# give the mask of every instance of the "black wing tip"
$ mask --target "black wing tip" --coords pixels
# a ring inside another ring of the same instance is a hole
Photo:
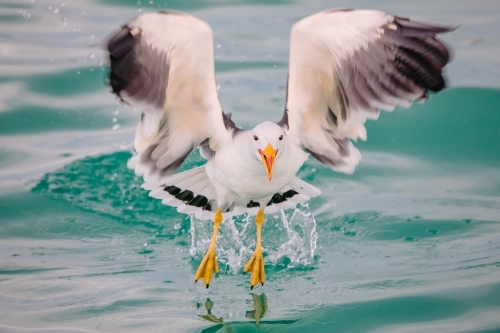
[[[292,189],[282,193],[275,193],[273,196],[266,205],[266,206],[270,206],[275,204],[279,204],[286,201],[291,198],[300,193]],[[246,208],[260,208],[260,203],[256,202],[257,201],[250,200],[247,204]]]
[[[165,184],[163,190],[171,195],[177,199],[183,202],[188,205],[199,208],[206,211],[211,211],[212,209],[211,204],[213,200],[212,200],[205,196],[200,194],[196,194],[190,190],[186,189],[183,190],[175,185],[171,185]]]
[[[123,40],[132,37],[131,30],[127,25],[124,25],[119,31],[113,34],[107,43],[107,49],[111,56],[113,56],[117,57],[121,56],[121,52],[119,52],[121,48],[121,44],[123,44]]]
[[[350,8],[331,8],[333,9],[328,9],[324,11],[324,13],[328,13],[343,12],[347,12],[354,11],[354,9]]]
[[[170,15],[187,15],[187,14],[181,11],[173,10],[161,10],[156,12],[157,14]]]
[[[285,110],[282,117],[276,124],[284,129],[289,129],[289,124],[288,109],[285,109]]]
[[[136,71],[136,58],[134,50],[136,43],[136,39],[132,33],[132,29],[126,25],[121,28],[122,29],[113,35],[110,39],[107,45],[111,65],[110,68],[109,80],[113,93],[120,96],[121,91],[126,89],[129,83],[135,75]]]
[[[235,135],[240,132],[243,131],[242,129],[236,126],[235,122],[231,119],[232,115],[232,113],[226,113],[222,112],[223,121],[224,127],[225,125],[226,130],[234,132],[233,133],[233,135]]]
[[[433,35],[451,32],[459,28],[461,25],[455,26],[446,26],[430,24],[411,20],[409,18],[405,18],[396,16],[394,18],[394,22],[398,27],[401,34],[410,36],[415,35],[419,36],[424,35]]]
[[[399,48],[397,54],[396,63],[396,67],[416,84],[421,87],[433,91],[441,91],[444,87],[444,79],[442,75],[442,69],[446,64],[448,62],[440,63],[433,63],[431,58],[414,51],[413,49]]]
[[[273,204],[278,204],[283,202],[287,200],[281,193],[275,193],[268,203],[267,202],[267,206],[269,206]]]
[[[442,74],[442,70],[451,60],[453,55],[450,47],[437,38],[436,35],[451,32],[460,27],[458,26],[447,26],[437,25],[413,21],[407,18],[395,17],[393,22],[398,27],[394,33],[396,39],[402,39],[410,42],[410,44],[398,46],[398,69],[408,77],[416,84],[424,89],[434,92],[438,92],[444,89],[446,85],[445,79]]]
[[[252,200],[250,200],[247,205],[247,209],[248,208],[260,207],[260,203],[256,202]]]

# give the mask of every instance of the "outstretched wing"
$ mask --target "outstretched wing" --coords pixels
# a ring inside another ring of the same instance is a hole
[[[125,102],[142,111],[135,138],[135,147],[137,155],[133,157],[130,164],[138,174],[149,180],[173,174],[177,168],[193,149],[201,145],[207,156],[232,140],[232,133],[235,129],[234,124],[223,113],[217,96],[214,72],[213,49],[213,38],[211,28],[204,22],[192,16],[179,12],[160,12],[144,14],[130,21],[110,39],[108,46],[111,63],[110,83],[114,92]]]
[[[287,129],[287,134],[320,161],[337,171],[351,173],[362,158],[349,139],[366,139],[365,120],[378,118],[380,109],[390,111],[397,105],[408,107],[415,100],[425,100],[427,91],[439,91],[445,87],[441,69],[449,62],[449,53],[445,46],[435,38],[436,34],[447,32],[454,29],[418,23],[373,10],[331,10],[318,13],[305,18],[294,25],[291,32],[290,59],[286,109],[280,124]]]

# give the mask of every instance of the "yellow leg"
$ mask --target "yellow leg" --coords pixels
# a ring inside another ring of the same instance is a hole
[[[261,228],[264,221],[264,213],[263,209],[260,209],[257,214],[255,219],[257,232],[257,236],[256,247],[255,251],[253,255],[245,266],[244,271],[247,273],[252,272],[250,280],[251,287],[252,291],[254,287],[259,282],[263,285],[265,280],[264,261],[262,253],[261,242]]]
[[[204,283],[207,289],[211,280],[213,270],[217,275],[219,272],[218,263],[215,255],[215,251],[216,239],[220,223],[222,222],[222,218],[221,209],[217,209],[214,219],[214,229],[211,243],[208,250],[201,263],[196,273],[195,278],[195,282],[196,282],[203,277]]]

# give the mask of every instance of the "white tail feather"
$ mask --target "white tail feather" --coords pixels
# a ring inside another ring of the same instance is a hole
[[[207,175],[204,166],[203,166],[167,177],[160,181],[151,181],[145,182],[142,186],[143,188],[151,191],[149,196],[162,200],[163,204],[175,207],[181,213],[192,215],[199,219],[212,219],[217,208],[217,197],[215,189]],[[265,207],[265,213],[272,214],[284,209],[290,209],[301,203],[321,194],[320,190],[296,177],[289,184],[281,190],[281,200],[271,200],[269,204]],[[261,207],[248,207],[249,201],[242,200],[229,211],[223,213],[223,219],[229,218],[234,215],[239,215],[243,214],[256,215],[258,211]]]
[[[293,189],[301,194],[304,194],[309,197],[315,197],[321,195],[322,191],[314,186],[304,181],[297,177],[294,177],[290,183],[289,182],[289,186],[293,188]]]

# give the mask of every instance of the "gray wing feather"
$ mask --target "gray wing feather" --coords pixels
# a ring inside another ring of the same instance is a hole
[[[289,130],[289,134],[295,136],[304,148],[323,163],[338,171],[351,173],[361,157],[349,139],[367,139],[363,123],[368,119],[378,119],[380,109],[390,111],[397,105],[408,107],[415,100],[425,100],[428,91],[439,92],[446,85],[441,71],[451,57],[445,44],[436,39],[436,35],[454,30],[454,27],[444,27],[425,24],[375,11],[327,11],[309,16],[296,24],[292,29],[289,78],[287,88],[287,102],[284,114],[278,124]]]
[[[128,164],[135,169],[136,174],[144,176],[148,180],[164,177],[173,174],[190,152],[195,148],[201,146],[205,156],[212,157],[215,151],[231,140],[231,134],[239,130],[228,116],[223,113],[218,100],[215,84],[213,56],[213,37],[210,27],[204,22],[192,16],[179,12],[160,12],[144,14],[130,21],[109,40],[108,47],[111,65],[110,82],[113,91],[123,101],[140,110],[142,114],[136,131],[135,146],[137,154]]]

